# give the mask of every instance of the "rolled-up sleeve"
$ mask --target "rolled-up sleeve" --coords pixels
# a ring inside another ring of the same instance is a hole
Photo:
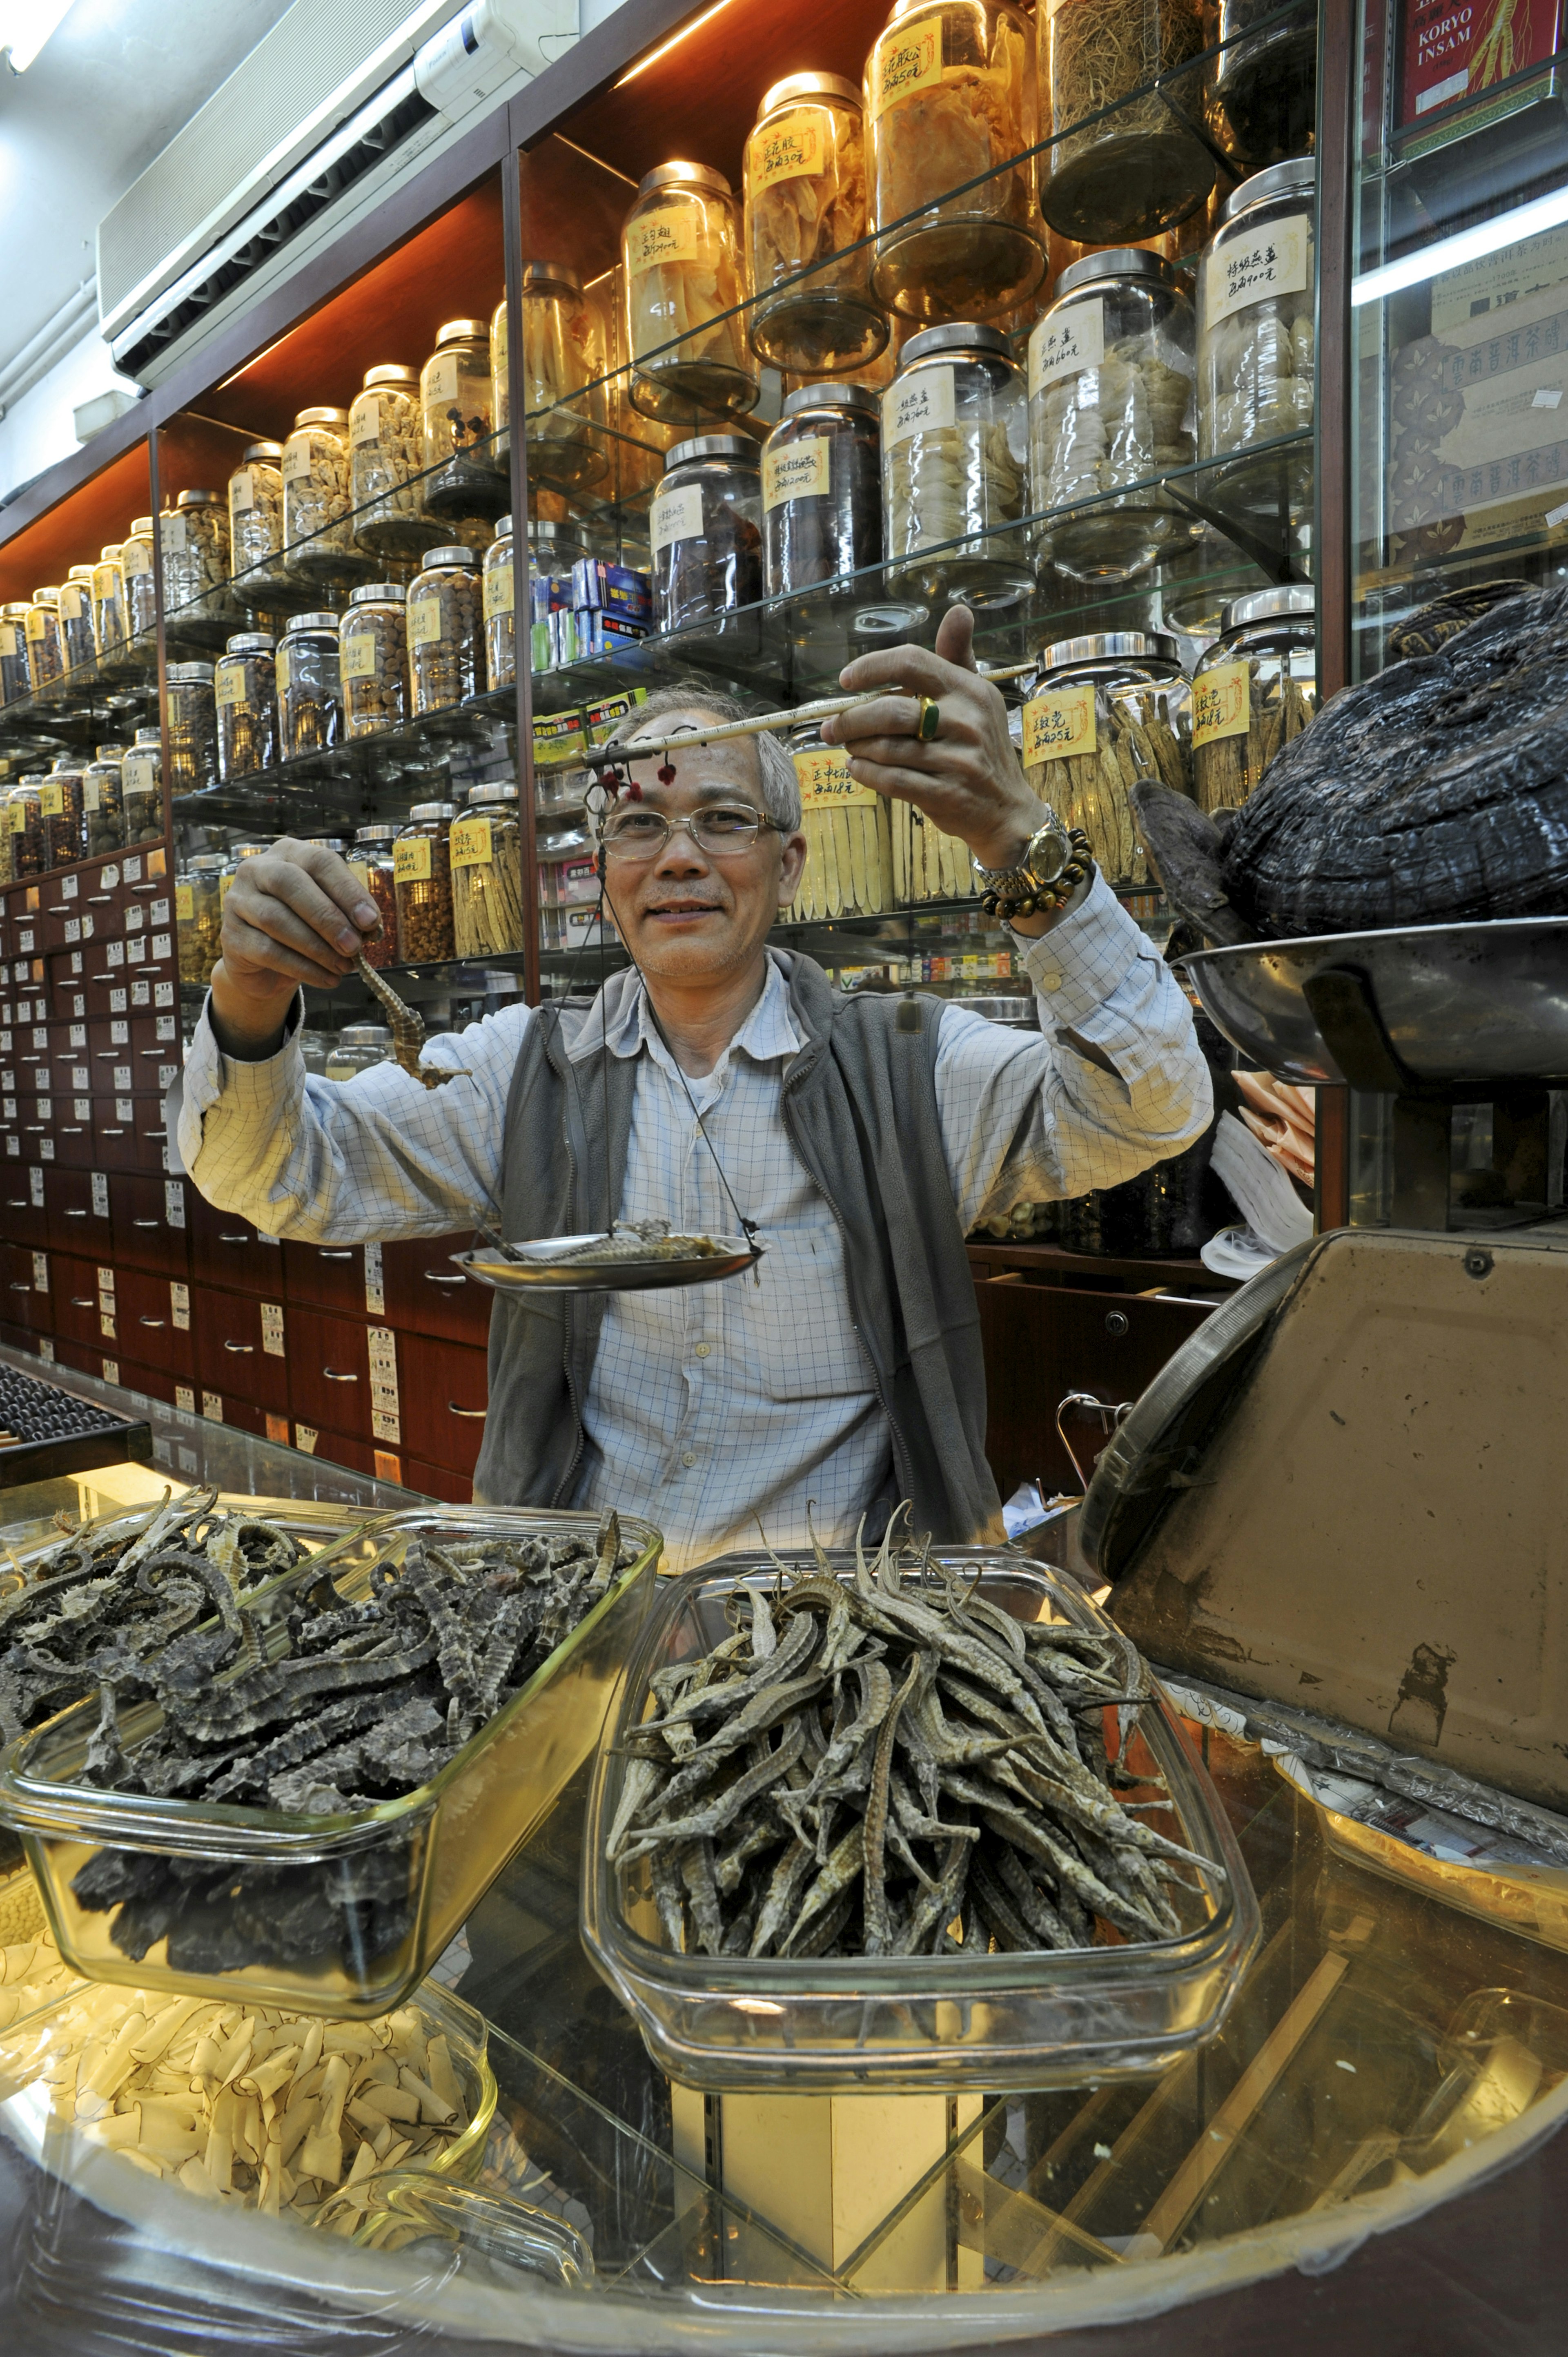
[[[1037,1035],[996,1025],[952,1002],[942,1012],[936,1073],[938,1102],[950,1177],[964,1227],[1023,1200],[1068,1199],[1120,1183],[1194,1143],[1212,1117],[1209,1072],[1197,1044],[1190,1007],[1173,974],[1099,877],[1081,907],[1049,933],[1023,946],[1022,966],[1036,992],[1041,1030]],[[1068,1033],[1097,1049],[1113,1069],[1107,1071],[1072,1048]]]
[[[463,1076],[430,1091],[392,1063],[376,1066],[340,1084],[309,1076],[296,1037],[301,1012],[296,1000],[282,1047],[268,1060],[250,1062],[223,1054],[205,1006],[187,1057],[177,1135],[183,1167],[205,1199],[271,1234],[314,1242],[346,1243],[439,1233],[492,1220],[498,1203],[507,1100],[530,1009],[516,1008],[427,1042],[424,1061],[447,1066]]]

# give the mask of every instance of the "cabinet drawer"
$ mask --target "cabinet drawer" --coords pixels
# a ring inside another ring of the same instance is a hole
[[[471,1475],[457,1473],[447,1468],[404,1458],[403,1485],[412,1491],[454,1504],[472,1503],[473,1487]]]
[[[189,1321],[194,1314],[189,1287],[184,1281],[123,1265],[116,1272],[118,1340],[123,1352],[150,1366],[163,1369],[190,1383],[196,1372],[195,1339]]]
[[[488,1395],[488,1361],[482,1350],[409,1333],[399,1337],[403,1447],[410,1456],[470,1477],[483,1439]]]
[[[383,1288],[388,1323],[398,1329],[457,1342],[483,1344],[488,1339],[493,1294],[454,1265],[452,1255],[466,1249],[472,1240],[467,1232],[387,1244],[382,1247]]]
[[[88,1347],[102,1343],[96,1268],[92,1262],[57,1253],[48,1255],[55,1336]]]
[[[0,1169],[0,1234],[11,1243],[35,1249],[43,1249],[48,1242],[47,1214],[41,1172],[34,1174],[17,1161]]]
[[[48,1240],[51,1247],[97,1260],[112,1260],[113,1253],[108,1177],[103,1172],[71,1167],[43,1172]]]
[[[115,1118],[113,1105],[105,1107],[101,1099],[95,1105],[94,1140],[96,1167],[106,1171],[129,1170],[153,1175],[164,1173],[166,1135],[161,1105],[156,1099],[134,1098],[129,1101],[133,1109],[130,1121]]]
[[[363,1251],[359,1247],[321,1245],[285,1240],[282,1248],[285,1297],[291,1304],[361,1318],[366,1310]]]
[[[340,1433],[322,1430],[296,1420],[294,1428],[294,1446],[306,1455],[349,1469],[366,1477],[403,1484],[404,1460],[400,1452],[380,1444],[360,1440]]]
[[[184,1181],[114,1171],[109,1175],[111,1213],[116,1261],[185,1280],[189,1275],[189,1243],[185,1221],[188,1191]],[[179,1216],[171,1222],[170,1210]]]
[[[186,1189],[193,1274],[199,1283],[255,1294],[278,1302],[284,1298],[283,1248],[276,1240],[262,1240],[254,1227],[235,1214],[218,1210],[205,1200],[192,1185]]]
[[[49,1255],[8,1242],[0,1248],[0,1304],[7,1319],[36,1333],[52,1330],[52,1308],[49,1296]]]
[[[196,1338],[196,1364],[200,1385],[216,1395],[235,1397],[281,1416],[289,1412],[289,1366],[284,1352],[284,1312],[280,1297],[267,1303],[249,1294],[223,1292],[197,1286],[192,1288],[192,1329]],[[263,1308],[273,1314],[263,1322]]]
[[[203,1388],[196,1393],[196,1412],[226,1426],[286,1446],[290,1425],[286,1414],[262,1405],[231,1391],[218,1393]]]
[[[372,1436],[369,1329],[364,1322],[289,1306],[289,1387],[291,1406],[295,1422],[371,1442]]]

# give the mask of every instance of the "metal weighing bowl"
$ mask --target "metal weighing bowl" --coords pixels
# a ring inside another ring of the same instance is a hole
[[[716,1254],[679,1258],[652,1256],[593,1265],[562,1261],[561,1254],[602,1238],[588,1234],[549,1239],[511,1247],[517,1258],[502,1258],[491,1252],[478,1249],[452,1256],[456,1266],[502,1295],[541,1288],[560,1292],[581,1293],[662,1288],[715,1282],[753,1266],[765,1249],[731,1236],[714,1239],[721,1248]]]
[[[1355,1068],[1347,1071],[1319,1025],[1323,994],[1313,987],[1322,975],[1359,975],[1386,1040],[1409,1080],[1428,1087],[1448,1083],[1546,1082],[1568,1077],[1568,917],[1510,920],[1312,937],[1194,952],[1179,961],[1207,1012],[1231,1043],[1255,1062],[1290,1082],[1387,1088],[1400,1083],[1361,1062],[1342,1032],[1336,1042]]]

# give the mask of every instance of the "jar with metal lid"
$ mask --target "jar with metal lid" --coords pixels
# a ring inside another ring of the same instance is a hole
[[[408,718],[407,592],[397,583],[362,585],[351,593],[349,607],[338,626],[338,665],[346,737],[353,739],[402,725]]]
[[[1040,283],[1047,263],[1036,221],[1029,154],[1038,137],[1034,45],[1028,16],[1011,0],[897,0],[888,23],[874,45],[865,70],[872,145],[872,226],[877,233],[871,285],[881,302],[921,322],[987,318],[1022,301]]]
[[[1046,221],[1059,235],[1090,244],[1124,243],[1152,236],[1184,221],[1204,202],[1215,183],[1213,154],[1181,112],[1180,94],[1146,87],[1198,56],[1206,45],[1202,0],[1039,0],[1036,20],[1042,113],[1056,135],[1039,158],[1039,203]],[[1201,86],[1193,75],[1188,102],[1195,115],[1202,113]]]
[[[300,412],[284,449],[281,464],[284,506],[284,573],[297,587],[339,587],[362,581],[372,568],[367,556],[356,547],[352,524],[347,411],[320,405]]]
[[[1206,813],[1240,807],[1256,789],[1275,755],[1305,728],[1316,710],[1316,592],[1310,585],[1292,585],[1258,591],[1233,600],[1223,609],[1220,638],[1199,658],[1192,685],[1193,767],[1197,802]]]
[[[180,492],[175,504],[159,517],[159,544],[162,566],[166,634],[180,644],[209,645],[225,630],[243,622],[243,612],[230,588],[231,550],[227,496],[211,490],[189,490]]]
[[[530,482],[570,493],[603,482],[610,468],[596,381],[603,373],[597,322],[575,269],[563,262],[535,262],[525,264],[521,290],[524,347],[525,445]],[[505,304],[495,314],[500,329],[499,342],[492,324],[492,362],[504,371],[506,358]],[[497,373],[497,420],[504,425],[507,414],[499,397],[502,377]]]
[[[1222,221],[1202,259],[1198,275],[1197,359],[1199,457],[1219,458],[1311,427],[1314,418],[1315,347],[1315,158],[1284,161],[1246,179],[1226,200]],[[1306,452],[1282,452],[1225,468],[1226,488],[1243,487],[1251,508],[1276,511],[1284,500],[1294,516],[1310,498],[1311,459]]]
[[[156,563],[153,518],[146,516],[134,519],[120,549],[120,559],[125,587],[127,627],[131,641],[143,652],[151,652],[142,642],[152,640],[156,625]]]
[[[739,312],[746,289],[740,221],[727,178],[705,165],[672,160],[644,176],[622,230],[633,405],[646,415],[673,423],[695,423],[699,412],[748,413],[759,398],[760,384]]]
[[[503,511],[509,500],[509,479],[500,468],[495,447],[489,329],[482,320],[467,318],[450,321],[439,328],[435,350],[424,365],[420,379],[424,503],[431,514],[445,517],[493,517]]]
[[[91,856],[118,852],[126,845],[123,784],[123,766],[128,748],[116,743],[98,746],[94,759],[83,767],[83,813],[86,842],[85,856]]]
[[[161,839],[163,834],[161,774],[162,731],[156,726],[139,728],[122,759],[121,790],[124,817],[124,845],[126,849]]]
[[[795,897],[786,911],[791,921],[821,920],[889,910],[896,906],[893,869],[892,815],[886,799],[850,778],[844,748],[823,746],[819,724],[810,722],[790,732],[789,743],[801,801],[801,830],[808,843],[808,855]]]
[[[870,290],[864,97],[853,83],[834,74],[806,72],[789,76],[768,90],[746,147],[743,182],[746,246],[755,306],[749,330],[750,347],[758,359],[786,371],[815,375],[844,373],[875,358],[887,341],[887,321]]]
[[[269,633],[243,632],[233,637],[214,667],[213,682],[217,723],[217,770],[219,780],[225,783],[271,769],[278,759],[278,731],[274,637]]]
[[[516,684],[514,539],[510,515],[499,520],[493,543],[486,552],[482,573],[482,599],[484,624],[486,670],[489,685],[494,689]]]
[[[389,1028],[375,1022],[345,1025],[325,1059],[323,1078],[339,1084],[352,1080],[358,1073],[393,1060],[392,1037]]]
[[[1208,37],[1221,44],[1212,61],[1208,79],[1208,117],[1210,132],[1235,168],[1248,173],[1312,149],[1316,131],[1317,24],[1316,9],[1295,8],[1284,14],[1274,0],[1219,0],[1217,27]]]
[[[680,425],[650,418],[632,404],[625,266],[618,264],[585,289],[594,307],[599,347],[604,355],[604,407],[611,470],[599,496],[608,504],[624,504],[657,486],[669,448],[682,436]]]
[[[50,870],[73,863],[86,856],[87,838],[84,813],[84,780],[81,768],[62,759],[43,780],[39,790],[44,834],[44,866]]]
[[[523,947],[522,880],[518,787],[499,783],[474,788],[464,813],[453,820],[449,838],[455,954],[461,959],[521,952]]]
[[[294,617],[277,646],[275,657],[275,689],[278,709],[280,758],[287,759],[336,747],[343,734],[339,669],[339,625],[337,614],[323,611]]]
[[[759,445],[744,436],[700,436],[671,449],[650,513],[655,620],[660,631],[719,630],[728,637],[748,636],[733,619],[757,603],[762,594],[761,479]],[[746,613],[744,619],[754,632],[757,618]]]
[[[289,607],[297,596],[297,587],[284,567],[285,537],[283,464],[284,446],[274,441],[257,441],[247,447],[227,484],[235,596],[249,608],[273,611]]]
[[[43,773],[25,773],[9,797],[13,834],[13,870],[17,881],[41,877],[45,867],[45,832],[42,802]]]
[[[26,600],[15,600],[0,605],[0,707],[22,700],[30,694],[27,627],[29,607]]]
[[[1128,631],[1080,637],[1047,646],[1023,709],[1022,759],[1027,781],[1067,825],[1084,831],[1101,873],[1114,888],[1146,888],[1151,881],[1128,802],[1129,787],[1145,778],[1191,798],[1191,692],[1182,671],[1176,640],[1166,633]]]
[[[444,533],[426,512],[422,480],[423,429],[418,371],[410,366],[387,363],[370,368],[348,414],[354,538],[360,548],[381,558],[415,559]]]
[[[765,590],[768,597],[790,595],[881,562],[882,511],[879,406],[875,396],[858,383],[799,386],[785,397],[780,418],[762,448]]]
[[[884,541],[891,587],[915,591],[928,602],[958,597],[981,607],[1012,603],[1034,583],[1016,525],[1025,511],[1027,419],[1025,382],[999,330],[982,324],[956,323],[918,332],[904,347],[899,371],[882,399],[882,434]]]
[[[71,565],[65,582],[59,587],[58,608],[60,625],[63,674],[88,674],[95,665],[97,652],[92,623],[91,565]]]
[[[381,931],[363,944],[363,953],[369,964],[379,969],[397,963],[398,942],[393,845],[399,830],[394,824],[379,823],[358,829],[347,862],[381,916]]]
[[[203,791],[218,779],[218,728],[215,690],[215,666],[209,662],[192,662],[168,665],[166,672],[165,744],[169,791],[176,795]]]
[[[456,704],[483,685],[480,638],[480,596],[473,552],[463,545],[432,549],[407,593],[407,629],[413,712],[416,716]]]
[[[30,694],[37,695],[48,692],[61,678],[64,668],[63,644],[59,614],[59,586],[51,586],[36,590],[25,614],[25,632]]]
[[[178,971],[181,983],[205,987],[221,952],[222,892],[221,880],[226,863],[222,854],[202,854],[192,858],[176,878],[175,905]]]
[[[123,547],[117,544],[102,547],[98,564],[89,568],[92,629],[98,661],[113,669],[123,662],[129,640],[128,608]]]
[[[1028,338],[1030,508],[1048,520],[1036,530],[1036,551],[1075,579],[1123,581],[1147,567],[1171,541],[1191,538],[1194,528],[1161,492],[1152,479],[1195,457],[1195,317],[1169,264],[1142,249],[1115,249],[1076,262],[1058,275],[1052,302]],[[1142,489],[1086,510],[1082,503],[1135,484]],[[1079,512],[1052,518],[1051,511],[1069,508]]]
[[[398,956],[403,964],[448,961],[455,955],[453,893],[448,823],[456,814],[454,802],[434,802],[413,805],[393,845]]]

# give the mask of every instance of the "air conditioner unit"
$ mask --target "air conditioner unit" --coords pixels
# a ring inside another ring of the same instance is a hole
[[[295,0],[294,5],[102,221],[98,239],[101,331],[121,372],[147,384],[159,381],[211,330],[296,267],[314,245],[339,231],[447,142],[477,108],[521,86],[567,48],[578,34],[578,0],[471,0],[454,13],[453,0],[430,0],[410,11],[410,0]]]

